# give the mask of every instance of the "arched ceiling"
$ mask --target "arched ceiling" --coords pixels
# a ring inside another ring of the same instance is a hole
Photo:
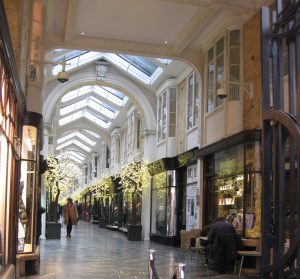
[[[44,64],[43,109],[44,121],[54,126],[56,132],[55,139],[55,146],[66,145],[60,149],[82,152],[82,157],[98,150],[98,145],[87,140],[88,130],[100,136],[97,142],[103,141],[109,144],[111,132],[116,128],[122,127],[127,119],[126,112],[133,105],[141,112],[145,122],[145,129],[154,130],[156,123],[155,118],[156,110],[155,93],[165,80],[178,77],[190,68],[187,64],[175,60],[187,61],[194,65],[197,72],[201,74],[203,62],[203,51],[212,38],[216,37],[220,26],[232,24],[241,25],[256,13],[260,6],[270,4],[271,0],[249,0],[245,1],[235,0],[132,0],[33,0],[39,2],[44,12],[43,22],[45,27],[36,59],[41,58],[54,65]],[[63,84],[57,82],[56,75],[61,69],[61,63],[67,61],[66,70],[70,76],[69,81]],[[109,71],[103,75],[100,68],[96,69],[97,60],[109,62]],[[84,143],[88,148],[82,149]]]

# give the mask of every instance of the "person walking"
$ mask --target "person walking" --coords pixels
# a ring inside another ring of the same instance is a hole
[[[75,225],[77,225],[78,215],[77,209],[73,202],[71,198],[67,198],[67,204],[64,206],[63,211],[64,222],[67,227],[67,236],[65,237],[71,237],[72,226]]]

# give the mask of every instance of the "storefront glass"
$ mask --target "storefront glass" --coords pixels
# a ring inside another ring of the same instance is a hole
[[[33,252],[34,247],[35,227],[34,228],[35,220],[35,206],[36,184],[37,186],[36,177],[37,151],[37,128],[32,126],[24,126],[23,129],[22,148],[21,153],[21,176],[19,186],[19,200],[18,233],[18,253],[28,253]]]
[[[234,146],[208,156],[205,161],[206,166],[205,170],[206,182],[206,210],[207,212],[206,223],[210,223],[215,217],[224,217],[231,222],[238,232],[244,233],[249,236],[257,236],[260,231],[260,216],[261,194],[260,153],[260,147],[259,142],[249,142]]]
[[[168,236],[172,236],[176,235],[176,184],[175,171],[165,171],[167,172],[162,172],[153,176],[152,185],[152,214],[151,233],[153,233]]]

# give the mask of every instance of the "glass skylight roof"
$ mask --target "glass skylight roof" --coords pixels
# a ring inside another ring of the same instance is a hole
[[[70,159],[74,161],[79,164],[82,164],[84,162],[80,160],[72,155],[70,155]]]
[[[90,134],[96,138],[98,138],[99,140],[100,136],[99,135],[92,131],[88,130],[83,130],[86,132]]]
[[[128,55],[125,55],[119,54],[119,56],[134,66],[149,77],[155,72],[158,67],[149,60],[144,57]]]
[[[75,132],[73,132],[63,137],[58,139],[57,142],[59,144],[66,141],[67,140],[73,139],[73,138],[77,137],[84,141],[85,142],[92,146],[96,145],[96,141],[94,141],[88,138],[88,137],[81,133],[77,131]]]
[[[56,58],[53,62],[60,62],[64,61],[65,56],[66,64],[65,70],[68,71],[92,61],[95,61],[101,58],[110,61],[118,67],[127,72],[133,76],[146,84],[152,84],[161,73],[162,73],[163,69],[154,63],[149,59],[145,57],[128,55],[108,53],[94,52],[82,52],[73,50],[67,53]],[[52,75],[57,75],[62,69],[61,63],[57,65],[52,68]],[[166,65],[170,63],[165,59],[163,60],[157,60]]]
[[[85,99],[64,107],[60,109],[60,115],[65,115],[69,113],[83,108],[87,106],[102,114],[107,117],[111,119],[114,119],[117,115],[119,111],[105,103],[92,96],[86,99]]]
[[[56,147],[56,150],[59,150],[73,144],[84,150],[88,152],[91,152],[91,148],[82,143],[75,139],[73,139],[69,141],[61,144]]]
[[[67,124],[80,118],[84,117],[91,121],[92,122],[96,123],[99,126],[105,128],[109,128],[111,124],[112,123],[99,115],[97,115],[97,116],[87,110],[80,110],[59,120],[59,125],[62,126]]]
[[[69,158],[76,162],[80,164],[82,164],[85,159],[85,156],[82,155],[73,151],[66,151],[65,154],[66,154],[70,157]],[[56,157],[59,159],[62,157],[62,154],[61,154]]]
[[[103,98],[111,103],[116,105],[120,107],[124,106],[128,99],[124,94],[112,88],[105,86],[84,86],[77,89],[69,92],[63,96],[61,100],[62,102],[66,102],[81,96],[90,94],[94,93],[100,97]]]

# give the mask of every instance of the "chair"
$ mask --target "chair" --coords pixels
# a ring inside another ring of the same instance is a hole
[[[232,265],[230,264],[236,263],[236,261],[238,254],[237,254],[239,250],[241,250],[242,245],[240,236],[235,233],[232,233],[228,234],[218,235],[214,241],[214,242],[210,250],[216,271],[219,273],[223,273]]]
[[[255,248],[255,250],[249,251],[245,250],[241,250],[237,252],[239,257],[241,257],[241,261],[239,269],[239,278],[241,278],[241,274],[244,260],[245,257],[253,257],[260,258],[261,256],[261,238],[257,239],[242,239],[242,243],[244,247],[244,248],[249,247]],[[236,260],[235,267],[237,266],[237,262]],[[257,263],[256,264],[257,266]]]

